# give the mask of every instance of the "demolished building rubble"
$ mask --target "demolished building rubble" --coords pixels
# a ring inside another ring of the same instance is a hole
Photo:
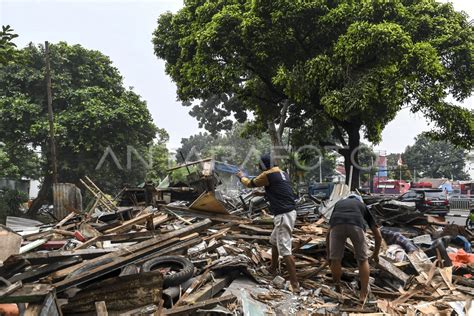
[[[0,228],[3,262],[0,268],[0,309],[10,308],[29,315],[188,315],[192,314],[233,315],[292,315],[348,314],[398,315],[443,314],[473,315],[474,281],[473,277],[474,255],[470,252],[474,234],[462,227],[418,213],[412,205],[388,199],[366,196],[366,202],[381,225],[385,242],[378,262],[371,262],[371,294],[366,302],[359,304],[357,263],[351,254],[353,247],[347,242],[341,293],[335,290],[326,258],[326,236],[331,209],[336,201],[348,194],[347,186],[339,185],[328,200],[321,201],[310,195],[300,196],[297,206],[298,217],[294,233],[293,247],[298,277],[304,290],[298,294],[292,294],[284,275],[275,277],[269,271],[271,255],[270,235],[272,230],[272,219],[268,213],[266,200],[247,191],[236,197],[224,196],[214,189],[218,182],[209,181],[209,173],[203,186],[193,177],[193,188],[176,187],[155,189],[156,196],[141,200],[131,197],[128,189],[126,206],[105,194],[87,177],[86,188],[94,197],[92,203],[81,212],[74,209],[58,222],[43,224],[29,220],[22,222],[13,218]],[[165,200],[163,192],[195,192],[191,201]],[[373,248],[373,237],[369,234],[369,246]],[[16,224],[9,227],[8,222]]]

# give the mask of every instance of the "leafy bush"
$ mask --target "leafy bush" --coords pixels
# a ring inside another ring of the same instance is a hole
[[[28,195],[22,191],[16,190],[7,189],[0,193],[0,223],[5,223],[7,216],[22,216],[24,215],[20,208],[21,204],[28,201]]]

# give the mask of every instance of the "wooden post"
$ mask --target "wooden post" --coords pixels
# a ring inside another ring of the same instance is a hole
[[[50,63],[49,52],[49,44],[47,40],[45,43],[45,52],[46,74],[47,101],[48,111],[49,127],[51,154],[52,173],[53,183],[58,183],[58,175],[57,160],[56,147],[54,137],[55,132],[54,131],[54,123],[52,103],[52,97],[51,86],[52,88],[51,77]]]
[[[352,184],[353,168],[355,166],[351,165],[350,167],[349,180],[348,184],[350,192],[352,190],[351,188]]]

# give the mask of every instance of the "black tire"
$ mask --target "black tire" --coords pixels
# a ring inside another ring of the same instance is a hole
[[[142,266],[142,271],[147,272],[159,269],[160,268],[168,267],[177,272],[173,274],[164,274],[163,283],[164,287],[176,286],[181,284],[188,280],[193,276],[194,270],[194,266],[192,262],[187,259],[183,257],[175,256],[164,256],[147,260]]]
[[[471,221],[470,217],[469,216],[466,220],[466,224],[465,225],[466,229],[470,229],[469,230],[472,228],[473,224]]]

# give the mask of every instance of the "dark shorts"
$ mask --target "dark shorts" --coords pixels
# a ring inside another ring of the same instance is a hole
[[[345,243],[348,237],[350,239],[354,248],[355,252],[355,257],[359,262],[364,261],[368,259],[368,248],[365,236],[364,230],[360,227],[354,225],[344,224],[340,224],[330,228],[329,249],[329,259],[334,260],[341,260],[344,255]]]

